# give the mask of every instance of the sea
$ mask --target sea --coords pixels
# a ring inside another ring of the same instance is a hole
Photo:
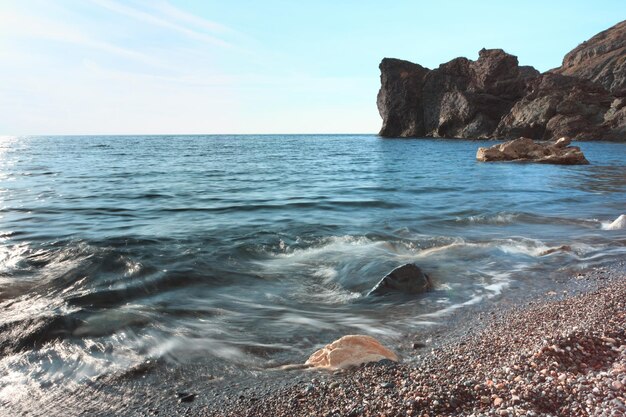
[[[383,139],[373,135],[167,135],[155,136],[0,137],[0,409],[38,414],[28,406],[34,398],[50,402],[104,379],[112,382],[138,370],[196,368],[217,381],[256,375],[286,364],[302,363],[316,349],[346,334],[368,334],[393,347],[408,334],[417,335],[476,304],[496,302],[500,297],[533,288],[554,288],[556,278],[623,260],[626,254],[626,230],[607,230],[608,224],[626,211],[626,145],[606,142],[578,142],[591,165],[565,166],[525,163],[480,163],[475,160],[476,149],[494,142],[433,139]],[[412,261],[432,278],[435,289],[425,294],[392,294],[383,298],[365,295],[389,270]]]

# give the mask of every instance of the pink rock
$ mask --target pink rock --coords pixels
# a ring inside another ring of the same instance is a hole
[[[364,335],[346,335],[313,353],[306,362],[305,365],[333,370],[338,369],[344,369],[353,366],[357,366],[364,363],[375,362],[385,359],[387,359],[397,362],[398,358],[396,354],[382,345],[379,341],[370,336]]]

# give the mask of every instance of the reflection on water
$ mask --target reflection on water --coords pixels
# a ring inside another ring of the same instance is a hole
[[[614,220],[626,208],[626,146],[588,142],[580,145],[593,165],[570,167],[512,163],[484,164],[474,161],[477,142],[437,140],[381,140],[374,136],[241,136],[12,138],[0,140],[0,274],[0,404],[19,411],[22,398],[54,396],[55,392],[144,369],[195,363],[221,378],[301,360],[321,344],[348,333],[370,333],[394,345],[403,335],[441,322],[451,312],[527,285],[551,287],[550,273],[606,264],[625,256],[626,230],[602,231],[602,222]],[[387,272],[405,262],[416,262],[434,278],[435,291],[419,296],[398,295],[376,299],[363,296]]]
[[[600,193],[607,194],[623,192],[626,187],[626,165],[620,166],[593,166],[589,167],[589,171],[584,173],[579,173],[571,179],[577,182],[577,188],[583,191],[591,193]]]

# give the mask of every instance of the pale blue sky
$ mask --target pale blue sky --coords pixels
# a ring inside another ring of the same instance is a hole
[[[376,133],[381,123],[376,107],[376,95],[379,85],[378,63],[384,56],[410,60],[431,68],[460,55],[475,59],[480,48],[501,48],[518,56],[521,64],[532,65],[542,71],[559,65],[564,54],[591,36],[626,18],[625,0],[605,1],[394,1],[244,1],[0,0],[0,134],[139,134],[200,133]]]

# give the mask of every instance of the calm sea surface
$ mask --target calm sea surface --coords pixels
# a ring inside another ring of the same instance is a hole
[[[369,135],[256,136],[4,137],[0,141],[0,404],[14,408],[23,398],[127,372],[150,360],[164,365],[199,364],[220,377],[304,360],[315,348],[347,333],[368,333],[392,345],[403,335],[445,319],[447,313],[473,303],[489,302],[507,291],[521,291],[527,285],[550,287],[551,275],[609,263],[626,256],[626,230],[603,230],[607,223],[626,211],[626,144],[579,143],[592,165],[574,166],[475,162],[476,148],[490,143],[454,140],[388,140]],[[394,296],[373,300],[363,295],[388,271],[406,262],[415,262],[433,277],[437,289],[423,296]],[[572,250],[540,256],[546,249],[567,244]]]

